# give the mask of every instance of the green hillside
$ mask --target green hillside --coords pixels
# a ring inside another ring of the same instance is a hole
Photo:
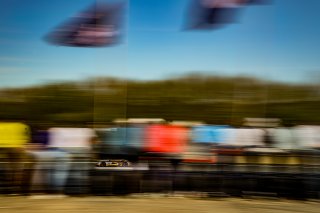
[[[320,124],[320,87],[316,85],[287,84],[283,83],[266,81],[245,77],[222,77],[190,74],[182,77],[155,81],[138,81],[109,78],[99,78],[87,80],[80,82],[67,82],[23,88],[11,89],[4,89],[0,91],[1,120],[13,119],[24,120],[28,122],[87,123],[106,123],[116,118],[131,117],[155,117],[170,120],[194,120],[217,124],[227,124],[240,125],[244,117],[270,117],[281,118],[284,124]]]

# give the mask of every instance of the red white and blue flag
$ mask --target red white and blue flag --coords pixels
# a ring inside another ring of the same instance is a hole
[[[191,0],[190,11],[188,15],[187,29],[213,29],[218,28],[227,24],[237,22],[239,13],[244,6],[252,5],[257,4],[264,4],[270,2],[267,0]]]
[[[124,11],[124,3],[123,2],[119,3],[107,4],[97,3],[86,10],[79,13],[72,17],[66,22],[56,28],[50,33],[46,37],[47,41],[53,44],[66,46],[87,47],[99,47],[112,45],[118,43],[120,39],[121,31],[122,18]]]

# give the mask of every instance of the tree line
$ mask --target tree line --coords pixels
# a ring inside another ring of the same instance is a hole
[[[292,84],[280,82],[268,81],[250,77],[226,77],[197,74],[190,74],[183,76],[153,81],[141,81],[103,77],[88,79],[81,81],[60,82],[43,85],[39,85],[22,88],[0,89],[0,120],[23,120],[27,122],[53,122],[57,124],[70,123],[75,124],[92,123],[103,124],[108,123],[117,118],[163,118],[167,120],[183,120],[202,121],[215,124],[241,125],[243,118],[250,117],[265,117],[282,119],[284,125],[307,124],[320,124],[320,98],[319,87],[315,84]]]

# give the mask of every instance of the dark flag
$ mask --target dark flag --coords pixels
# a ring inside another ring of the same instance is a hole
[[[53,30],[46,38],[47,41],[53,44],[59,45],[81,47],[98,47],[107,46],[119,43],[122,18],[124,12],[125,6],[124,2],[119,3],[108,4],[96,3],[88,9],[79,13],[75,16],[71,18],[65,23]]]
[[[215,29],[224,26],[224,25],[237,22],[239,14],[243,6],[249,5],[264,4],[270,1],[268,0],[191,0],[190,11],[188,15],[187,29],[195,30],[208,29]]]

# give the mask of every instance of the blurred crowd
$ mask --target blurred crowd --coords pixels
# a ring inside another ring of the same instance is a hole
[[[155,122],[117,122],[108,125],[82,126],[66,126],[52,127],[48,125],[29,126],[23,123],[15,122],[0,122],[0,192],[5,193],[25,193],[36,192],[65,193],[65,186],[75,184],[81,187],[82,193],[88,193],[90,189],[92,171],[99,160],[108,159],[126,159],[132,163],[132,171],[144,165],[144,170],[149,172],[158,171],[197,172],[247,172],[300,174],[305,173],[318,174],[320,164],[318,150],[320,146],[320,126],[267,127],[233,127],[225,125],[212,125],[194,122],[172,122],[159,121]],[[156,179],[162,180],[157,172]]]

